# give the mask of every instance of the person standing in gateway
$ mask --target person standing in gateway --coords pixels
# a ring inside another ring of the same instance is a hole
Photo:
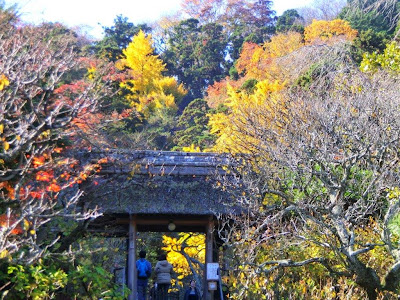
[[[152,271],[151,265],[149,261],[145,259],[146,257],[146,251],[142,249],[139,253],[139,257],[141,257],[136,261],[137,275],[137,282],[138,296],[138,300],[146,300],[147,289],[148,285],[148,279],[151,275]]]
[[[157,285],[156,300],[168,300],[168,290],[171,284],[171,276],[173,269],[172,265],[167,261],[166,256],[164,253],[159,256],[159,260],[156,264],[155,269],[156,279]]]

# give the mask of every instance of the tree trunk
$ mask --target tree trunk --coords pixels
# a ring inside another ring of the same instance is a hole
[[[371,268],[367,267],[356,259],[360,263],[356,267],[356,283],[360,285],[367,293],[368,297],[369,300],[376,300],[377,298],[378,290],[381,290],[382,286],[381,286],[379,277],[378,276],[375,271]]]

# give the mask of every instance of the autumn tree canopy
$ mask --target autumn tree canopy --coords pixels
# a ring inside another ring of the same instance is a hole
[[[247,154],[237,156],[237,162],[241,162],[240,181],[226,181],[226,187],[234,193],[244,184],[247,191],[237,196],[239,204],[249,208],[250,213],[235,219],[236,224],[225,238],[228,243],[239,244],[236,255],[248,257],[237,270],[246,270],[246,277],[250,279],[249,273],[254,272],[253,279],[235,283],[250,289],[246,296],[261,289],[271,295],[283,295],[296,294],[299,288],[296,282],[290,283],[293,277],[286,278],[285,272],[288,268],[311,265],[305,269],[326,275],[323,287],[343,282],[337,290],[307,290],[309,298],[322,298],[335,295],[344,295],[346,286],[357,285],[363,289],[358,296],[373,299],[397,292],[397,218],[399,212],[397,164],[397,150],[399,141],[397,117],[398,80],[383,69],[376,73],[363,74],[351,59],[346,44],[338,43],[317,50],[320,46],[304,47],[299,55],[312,50],[323,61],[330,61],[322,76],[314,79],[309,86],[278,90],[259,98],[260,85],[250,95],[233,93],[227,104],[232,114],[225,115],[222,128],[211,118],[212,128],[219,129],[217,144],[224,151]],[[241,97],[250,103],[244,106],[234,105]],[[310,272],[308,279],[314,285],[317,280]],[[277,280],[282,280],[282,285],[276,284]],[[245,295],[238,293],[239,299]]]
[[[73,133],[73,119],[91,113],[106,91],[100,65],[97,71],[98,75],[63,85],[66,74],[84,62],[74,49],[76,41],[72,35],[53,35],[52,41],[46,38],[52,34],[53,28],[27,26],[20,29],[11,27],[3,36],[0,45],[0,88],[1,108],[0,123],[1,145],[0,159],[1,171],[1,200],[0,217],[1,221],[0,250],[2,258],[7,257],[20,261],[31,262],[45,254],[47,249],[55,245],[59,239],[55,236],[43,239],[40,234],[40,228],[50,221],[58,217],[69,215],[73,218],[79,217],[83,219],[91,217],[93,213],[83,214],[70,210],[81,194],[79,190],[67,192],[70,187],[85,179],[94,169],[89,166],[78,166],[76,161],[63,155],[67,148],[68,140]],[[76,170],[71,165],[77,165]],[[26,251],[26,246],[32,250]]]

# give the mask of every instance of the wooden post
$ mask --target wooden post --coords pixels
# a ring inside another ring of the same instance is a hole
[[[206,251],[204,277],[203,298],[206,300],[213,300],[214,298],[214,292],[208,290],[207,271],[207,263],[212,263],[213,261],[213,233],[214,227],[213,218],[211,215],[210,217],[207,224],[206,231]]]
[[[137,231],[136,222],[135,218],[130,217],[129,228],[129,239],[128,244],[129,242],[128,253],[128,287],[131,291],[131,292],[128,298],[130,300],[137,300],[137,280],[136,257],[136,239]]]

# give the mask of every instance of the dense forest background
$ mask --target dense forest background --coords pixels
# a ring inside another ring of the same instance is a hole
[[[221,235],[227,255],[223,279],[228,299],[397,299],[400,294],[400,195],[399,158],[400,128],[400,47],[398,42],[400,2],[396,0],[348,0],[316,1],[309,7],[287,10],[280,16],[276,15],[269,0],[183,0],[181,15],[164,17],[153,24],[134,24],[122,15],[116,16],[113,26],[104,28],[104,39],[94,41],[59,23],[25,24],[19,17],[17,7],[0,6],[0,299],[52,299],[67,295],[73,299],[124,299],[128,292],[113,282],[112,270],[125,246],[119,242],[85,234],[88,223],[99,215],[99,211],[82,211],[78,205],[82,192],[78,186],[98,171],[107,159],[87,163],[76,153],[95,149],[146,149],[197,152],[207,151],[229,153],[237,166],[229,172],[240,180],[221,178],[219,182],[245,210],[246,214],[219,220],[224,227]],[[204,235],[181,233],[167,236],[148,235],[139,242],[149,250],[149,259],[156,261],[156,248],[165,250],[176,271],[174,286],[178,290],[192,276],[200,278],[204,255]]]

